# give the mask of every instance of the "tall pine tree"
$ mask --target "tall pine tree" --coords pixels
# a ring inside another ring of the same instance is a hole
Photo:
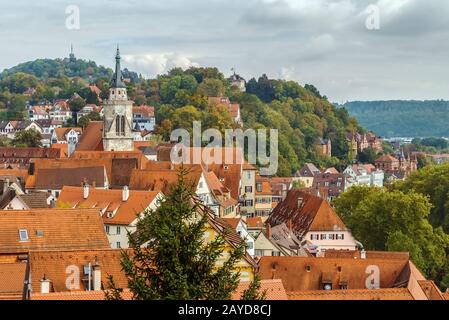
[[[180,168],[178,182],[155,211],[147,210],[138,220],[136,233],[128,236],[131,250],[122,252],[122,266],[128,280],[128,286],[135,300],[222,300],[229,299],[238,286],[240,273],[236,271],[236,265],[245,253],[245,243],[243,240],[240,246],[231,249],[226,260],[221,264],[216,264],[228,247],[226,243],[225,236],[221,235],[209,242],[205,237],[206,225],[209,218],[206,210],[196,199],[193,186],[186,178],[188,171]],[[107,292],[107,299],[114,300],[120,299],[121,290],[116,287],[111,277]]]

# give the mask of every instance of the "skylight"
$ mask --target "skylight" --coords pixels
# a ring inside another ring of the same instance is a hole
[[[20,241],[27,241],[29,240],[28,235],[28,231],[26,229],[22,229],[20,230],[19,231],[19,235]]]

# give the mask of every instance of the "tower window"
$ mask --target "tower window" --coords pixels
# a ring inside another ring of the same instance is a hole
[[[116,135],[119,136],[125,136],[125,116],[117,116],[116,119]]]

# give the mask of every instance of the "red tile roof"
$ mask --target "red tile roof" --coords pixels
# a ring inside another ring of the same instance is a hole
[[[45,169],[41,169],[35,178],[35,189],[40,190],[60,190],[64,186],[76,186],[81,185],[84,181],[88,183],[102,188],[106,186],[107,180],[106,172],[104,167],[100,166],[96,167],[74,168]]]
[[[13,254],[26,253],[32,250],[53,250],[76,249],[100,249],[109,248],[109,242],[104,230],[103,222],[96,209],[33,209],[35,210],[5,211],[0,211],[0,254],[4,254],[9,253]],[[27,230],[28,236],[28,241],[21,241],[19,234],[19,230]]]
[[[308,231],[324,231],[347,230],[345,225],[337,214],[327,201],[299,190],[293,189],[288,194],[285,200],[280,203],[272,212],[267,222],[274,226],[290,220],[292,221],[293,231],[301,239]]]
[[[278,279],[272,280],[262,280],[259,292],[261,293],[266,291],[266,300],[288,300],[288,297],[284,287],[282,281]],[[231,300],[240,300],[245,290],[248,290],[250,282],[240,282],[238,286],[236,291],[232,295]]]
[[[341,283],[345,283],[350,290],[366,289],[366,280],[368,276],[367,271],[370,266],[377,266],[380,270],[380,288],[394,288],[399,281],[403,271],[409,263],[408,259],[342,259],[327,258],[305,257],[262,257],[259,262],[259,271],[262,279],[281,279],[287,292],[298,292],[318,290],[323,290],[322,282],[324,278],[332,283],[333,290],[338,289]]]
[[[9,296],[9,299],[21,299],[22,297],[24,286],[24,282],[26,278],[26,270],[27,264],[22,262],[20,263],[0,263],[0,301],[2,296]]]
[[[101,276],[103,288],[106,288],[108,281],[108,275],[113,276],[115,282],[118,287],[123,288],[127,288],[127,278],[122,270],[121,261],[121,254],[122,250],[105,249],[101,250],[92,250],[52,251],[34,251],[29,254],[30,271],[31,277],[32,289],[34,293],[40,293],[40,281],[44,276],[51,281],[51,292],[55,292],[59,293],[73,291],[86,291],[85,282],[81,280],[84,276],[84,266],[97,262],[101,269]],[[67,267],[78,268],[80,273],[79,282],[71,284],[75,286],[69,287],[66,286],[67,276]]]
[[[132,109],[133,114],[141,114],[146,118],[150,118],[155,116],[155,108],[152,106],[142,105],[140,106],[133,106],[133,111]]]
[[[91,121],[88,125],[84,130],[80,138],[77,148],[78,151],[99,151],[103,150],[103,121]]]
[[[65,186],[62,190],[57,202],[57,206],[63,206],[68,205],[73,208],[93,208],[101,210],[104,223],[109,224],[130,225],[137,217],[144,210],[157,201],[158,192],[150,191],[129,191],[129,197],[127,201],[123,201],[122,195],[124,191],[120,190],[106,190],[90,188],[87,200],[83,198],[83,187],[71,187]],[[113,213],[113,217],[109,218],[106,214],[109,212]]]

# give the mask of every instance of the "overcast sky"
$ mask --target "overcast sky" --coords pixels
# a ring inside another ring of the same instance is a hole
[[[114,47],[119,42],[124,59],[123,66],[147,76],[165,72],[174,66],[187,67],[191,65],[216,66],[228,76],[233,66],[246,79],[267,73],[269,77],[290,79],[313,84],[332,101],[393,99],[449,99],[449,1],[445,0],[175,0],[50,0],[41,1],[16,0],[0,0],[0,69],[9,68],[19,63],[40,58],[68,57],[70,42],[74,44],[76,57],[94,60],[100,64],[112,67],[114,62]],[[77,5],[80,10],[80,30],[70,30],[66,27],[67,5]],[[366,19],[373,17],[373,10],[366,10],[371,3],[379,8],[380,30],[369,30],[366,26]]]

